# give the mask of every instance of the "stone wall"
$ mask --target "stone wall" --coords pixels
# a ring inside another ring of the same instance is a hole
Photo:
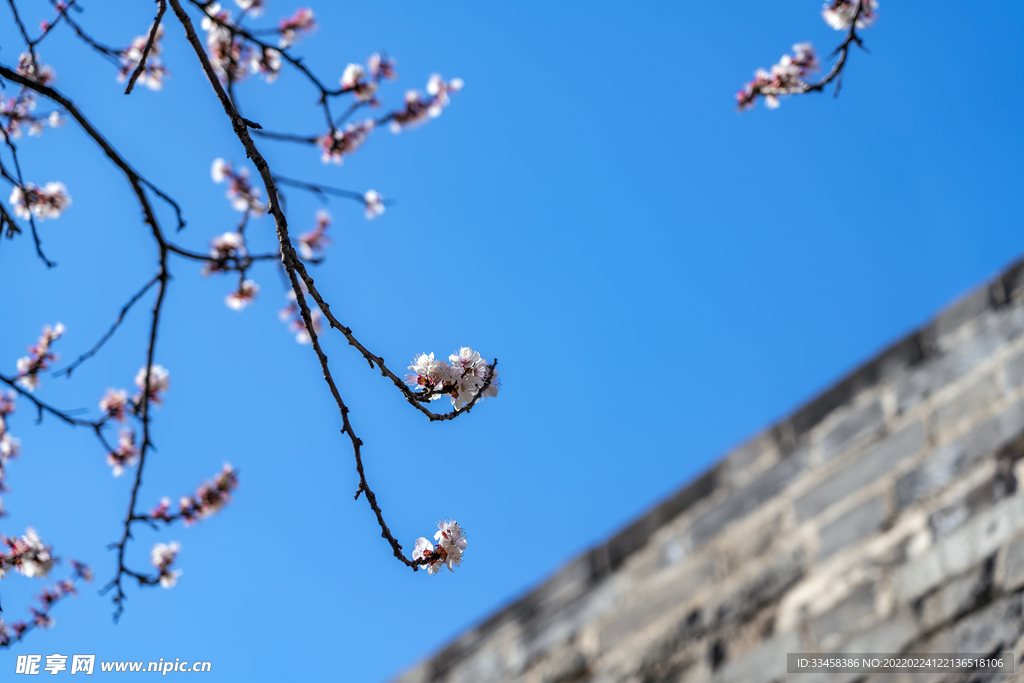
[[[1024,474],[1024,267],[1019,262],[996,280],[953,305],[925,328],[896,343],[782,422],[735,450],[709,471],[596,548],[573,561],[540,586],[397,679],[401,683],[522,681],[535,683],[722,681],[761,683],[786,678],[786,652],[1024,652],[1024,492],[1018,484]],[[787,676],[808,683],[878,679],[882,676],[805,674]],[[985,676],[912,674],[905,680],[985,680]]]

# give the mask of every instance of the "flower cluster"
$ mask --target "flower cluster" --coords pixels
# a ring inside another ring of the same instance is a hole
[[[249,68],[255,74],[261,75],[267,83],[271,83],[275,81],[279,75],[282,64],[282,58],[281,53],[273,48],[267,47],[251,51],[249,58]]]
[[[136,82],[156,91],[161,90],[168,73],[161,60],[162,48],[160,42],[164,35],[164,28],[162,23],[156,27],[156,32],[143,71],[139,76]],[[118,81],[123,82],[137,69],[142,60],[143,53],[153,26],[143,35],[135,37],[129,47],[121,51],[121,65],[118,75]]]
[[[224,272],[228,271],[227,260],[239,261],[247,255],[244,238],[240,232],[226,232],[211,240],[210,260],[203,264],[202,273],[205,277],[212,273]]]
[[[38,375],[39,372],[48,368],[52,362],[57,360],[58,356],[50,351],[51,344],[62,336],[65,331],[63,323],[58,323],[54,326],[45,325],[41,336],[35,345],[28,347],[30,355],[18,359],[17,366],[19,375],[17,381],[20,386],[28,391],[34,391],[39,385]]]
[[[331,215],[325,210],[319,210],[316,215],[316,226],[311,230],[306,232],[299,236],[298,241],[298,250],[303,259],[309,260],[322,258],[325,247],[330,244],[330,240],[326,235],[326,229],[331,225]]]
[[[345,91],[353,93],[357,99],[363,102],[375,102],[375,94],[378,86],[376,81],[365,81],[367,73],[361,64],[349,63],[340,79],[341,88]]]
[[[832,0],[823,6],[822,16],[829,25],[836,30],[844,30],[849,29],[856,15],[856,28],[865,28],[871,25],[877,17],[878,0]]]
[[[23,53],[19,56],[19,60],[15,70],[20,75],[41,85],[48,85],[53,83],[56,79],[56,74],[52,66],[40,64],[38,55],[34,55],[29,53]]]
[[[211,177],[216,184],[228,179],[228,189],[226,195],[235,210],[243,212],[248,211],[253,215],[260,215],[266,213],[266,208],[259,199],[261,193],[259,189],[251,186],[248,179],[250,174],[247,169],[234,170],[231,164],[220,158],[216,158],[211,166]]]
[[[207,33],[206,40],[208,57],[220,80],[235,82],[242,80],[246,74],[246,65],[251,63],[251,51],[246,43],[238,37],[231,28],[232,22],[230,13],[221,7],[219,3],[213,3],[204,9],[205,14],[200,25]]]
[[[0,534],[0,542],[5,548],[0,554],[0,579],[11,568],[29,578],[47,575],[54,565],[55,559],[52,555],[50,546],[44,544],[33,528],[29,527],[21,538],[7,537]]]
[[[243,11],[243,13],[247,13],[255,17],[262,15],[265,5],[264,0],[235,0],[235,2]]]
[[[40,603],[40,608],[33,607],[29,609],[32,615],[31,624],[21,621],[12,622],[9,628],[0,619],[0,647],[7,647],[14,641],[20,640],[31,627],[48,628],[54,626],[56,622],[49,613],[53,606],[65,597],[78,594],[75,585],[76,580],[92,581],[92,571],[88,566],[71,559],[73,572],[72,577],[58,582],[51,587],[45,588],[37,597]]]
[[[317,143],[322,149],[322,159],[323,163],[332,162],[339,165],[343,163],[343,155],[352,153],[363,144],[374,128],[374,120],[367,119],[362,122],[348,124],[344,130],[338,129],[329,132],[317,139]]]
[[[434,536],[437,547],[424,537],[417,538],[412,556],[413,560],[425,565],[428,574],[432,575],[438,572],[446,565],[451,572],[456,567],[460,567],[467,544],[465,532],[454,519],[438,522],[438,530]]]
[[[8,201],[14,210],[15,215],[28,220],[32,214],[40,221],[50,218],[56,218],[71,205],[71,199],[64,184],[59,182],[51,182],[40,188],[31,183],[25,183],[23,187],[15,186]]]
[[[291,16],[280,21],[278,29],[280,34],[279,47],[283,49],[290,47],[296,40],[299,34],[312,32],[316,27],[315,17],[313,12],[309,7],[299,9]]]
[[[455,78],[450,81],[445,81],[437,74],[433,74],[428,81],[426,98],[416,90],[408,90],[405,97],[405,108],[391,115],[392,122],[390,127],[393,133],[397,133],[406,128],[411,128],[423,123],[429,118],[437,118],[450,101],[449,94],[460,91],[464,86],[462,78]]]
[[[249,304],[253,303],[259,291],[259,285],[249,278],[241,282],[238,289],[228,294],[225,299],[225,304],[234,311],[241,311]]]
[[[290,303],[280,310],[279,315],[281,322],[289,324],[289,331],[295,334],[296,342],[300,344],[311,344],[311,337],[302,318],[300,309],[297,303],[297,299],[293,290],[289,290],[286,296]],[[318,335],[322,333],[322,314],[318,308],[312,307],[310,311],[310,318],[314,332]],[[304,283],[300,285],[305,293],[306,289]]]
[[[169,371],[160,365],[154,365],[149,368],[149,400],[156,405],[160,405],[163,399],[162,392],[169,390]],[[143,367],[138,372],[134,381],[140,392],[133,397],[133,402],[137,408],[141,405],[146,385],[146,376],[147,368]]]
[[[231,501],[231,494],[238,486],[238,473],[226,462],[221,472],[217,474],[212,481],[202,483],[192,497],[184,496],[180,499],[180,514],[186,525],[190,525],[201,519],[204,519],[220,511],[225,505]],[[153,517],[166,519],[166,509],[170,502],[164,499],[159,507],[153,511]],[[164,510],[162,515],[155,514],[162,509]]]
[[[135,436],[134,431],[127,429],[121,429],[119,436],[118,448],[111,452],[107,456],[107,462],[112,468],[112,473],[114,477],[120,477],[124,472],[125,467],[129,467],[133,465],[137,462],[139,455],[139,450],[135,443]]]
[[[0,119],[6,119],[6,123],[0,125],[1,129],[14,139],[20,139],[22,135],[22,127],[27,126],[29,136],[39,136],[47,125],[54,128],[62,126],[63,120],[58,111],[53,111],[48,114],[38,116],[33,113],[37,103],[30,93],[23,93],[18,96],[5,99],[0,97]]]
[[[812,72],[818,68],[818,61],[815,55],[814,49],[810,43],[800,43],[793,46],[793,56],[785,55],[772,67],[770,72],[760,69],[755,72],[755,78],[736,94],[737,105],[740,110],[752,108],[760,95],[764,97],[766,107],[770,109],[778,108],[780,95],[803,92],[808,88],[804,80]]]
[[[159,571],[159,582],[162,587],[169,589],[175,585],[179,576],[183,573],[181,569],[170,570],[170,567],[173,563],[181,547],[178,542],[171,542],[170,544],[158,543],[154,545],[151,551],[151,562]]]
[[[468,347],[462,347],[459,351],[450,355],[448,363],[435,358],[433,353],[428,354],[424,353],[416,357],[408,368],[414,371],[406,376],[406,382],[423,390],[419,396],[428,400],[436,400],[447,394],[450,398],[455,410],[459,410],[472,401],[483,389],[483,396],[496,396],[500,388],[496,370],[489,366],[479,353]]]
[[[20,452],[21,442],[18,438],[11,436],[8,430],[6,417],[15,411],[15,395],[12,391],[7,393],[0,393],[0,492],[5,491],[5,468],[8,460],[17,456]],[[2,501],[0,501],[0,515],[3,515]]]

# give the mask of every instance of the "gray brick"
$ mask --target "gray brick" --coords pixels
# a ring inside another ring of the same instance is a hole
[[[714,567],[710,560],[704,559],[688,567],[684,567],[670,580],[616,612],[613,616],[600,630],[600,639],[602,650],[608,651],[626,638],[640,631],[647,625],[682,605],[714,577]]]
[[[780,599],[792,587],[802,579],[805,573],[805,556],[800,548],[787,553],[776,559],[757,575],[741,584],[739,588],[730,595],[723,597],[713,609],[715,615],[712,628],[716,630],[725,628],[733,624],[746,621],[766,607]]]
[[[722,683],[766,683],[773,680],[786,678],[787,664],[787,652],[801,652],[800,637],[794,632],[788,631],[772,637],[733,661],[728,661],[713,679]]]
[[[841,635],[849,635],[860,631],[875,619],[875,592],[873,583],[866,583],[857,587],[846,597],[826,612],[810,620],[810,632],[820,646],[827,647],[827,641],[832,640]]]
[[[1007,384],[1011,387],[1017,387],[1024,383],[1024,350],[1009,359],[1006,363],[1005,369]]]
[[[978,425],[962,437],[938,450],[924,464],[897,480],[897,508],[902,509],[942,489],[954,479],[984,457],[991,455],[999,448],[1018,436],[1024,427],[1024,406],[1018,403],[1011,406],[1002,413]]]
[[[897,400],[899,413],[903,413],[919,404],[923,400],[939,389],[952,383],[968,374],[976,365],[999,349],[1006,340],[998,328],[985,330],[944,354],[924,363],[897,384]]]
[[[991,577],[985,566],[979,566],[968,572],[943,584],[933,593],[926,596],[921,602],[920,620],[924,630],[932,630],[970,608],[981,594],[985,592],[991,584]]]
[[[876,496],[869,499],[823,527],[820,531],[820,557],[823,559],[848,546],[867,537],[880,529],[884,522],[886,516],[884,503],[881,498]]]
[[[862,439],[879,433],[885,428],[884,412],[880,402],[876,401],[855,411],[843,419],[823,436],[821,442],[821,450],[823,459],[828,460],[841,453]]]
[[[986,374],[972,382],[958,394],[952,397],[937,408],[936,415],[939,426],[952,426],[964,418],[987,407],[996,401],[1000,394],[995,377],[991,372]]]
[[[929,640],[920,651],[926,652],[989,653],[997,649],[1010,651],[1024,630],[1024,610],[1022,604],[1022,595],[1018,593],[997,600],[988,606],[964,618],[948,628],[941,631]]]
[[[729,524],[745,516],[769,499],[778,494],[804,471],[807,463],[807,454],[805,450],[799,450],[774,465],[758,476],[749,484],[733,492],[725,499],[695,519],[691,529],[694,547],[698,547],[714,537]]]
[[[899,610],[896,614],[883,621],[876,626],[848,640],[834,651],[836,652],[855,653],[896,653],[900,651],[918,637],[920,629],[909,608]]]
[[[974,290],[956,301],[939,314],[931,326],[934,335],[940,340],[957,330],[964,324],[976,319],[992,307],[993,303],[989,285],[985,285]]]
[[[795,501],[795,509],[799,520],[804,521],[814,516],[854,492],[870,484],[904,460],[917,454],[924,445],[925,429],[921,421],[916,421],[875,445],[827,478]]]
[[[1017,535],[1007,546],[1000,560],[1000,566],[998,572],[999,582],[1002,588],[1007,591],[1015,591],[1024,586],[1024,535]]]

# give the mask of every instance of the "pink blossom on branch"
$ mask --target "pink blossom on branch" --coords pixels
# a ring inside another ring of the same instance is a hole
[[[204,519],[218,512],[231,501],[231,494],[238,486],[238,472],[229,464],[225,463],[221,472],[216,475],[212,481],[201,483],[193,497],[182,497],[180,501],[180,514],[186,525],[191,525],[200,519]]]
[[[20,75],[26,78],[42,85],[51,85],[56,79],[56,74],[54,70],[51,66],[42,64],[39,60],[39,56],[37,53],[34,58],[32,54],[26,52],[21,54],[15,70]]]
[[[365,216],[369,221],[384,213],[385,207],[382,196],[376,191],[371,189],[366,192],[363,197],[365,205]]]
[[[339,165],[343,163],[343,155],[352,153],[362,145],[374,128],[374,120],[367,119],[362,122],[349,124],[343,129],[335,129],[318,138],[317,142],[323,151],[322,158],[323,163],[332,162]]]
[[[64,184],[59,182],[51,182],[40,188],[31,183],[25,183],[23,187],[14,186],[8,202],[12,207],[16,216],[27,219],[32,215],[41,221],[51,218],[56,218],[71,205],[72,201]]]
[[[168,73],[161,60],[162,48],[160,42],[164,36],[164,28],[162,23],[156,27],[154,39],[146,59],[146,65],[136,82],[156,91],[161,90]],[[153,26],[145,34],[135,37],[129,47],[121,51],[121,65],[117,77],[119,82],[124,82],[138,67],[142,60],[143,53]]]
[[[395,70],[396,60],[380,53],[373,53],[369,58],[367,62],[367,66],[371,75],[374,80],[395,80],[399,77]]]
[[[211,177],[216,184],[228,180],[228,189],[226,195],[234,209],[242,212],[249,211],[251,215],[258,216],[266,213],[266,208],[260,200],[261,191],[250,184],[249,179],[249,173],[247,169],[234,170],[231,164],[220,158],[216,158],[211,166]]]
[[[30,355],[18,359],[17,364],[18,374],[17,383],[28,391],[34,391],[38,386],[38,372],[46,369],[60,357],[50,351],[51,344],[61,337],[65,331],[65,326],[59,322],[54,326],[44,325],[42,334],[35,345],[28,347]]]
[[[247,254],[245,246],[244,236],[239,232],[226,232],[214,238],[211,242],[210,256],[212,260],[205,263],[202,269],[202,274],[206,276],[212,273],[226,272],[226,261],[230,259],[238,260],[244,258]]]
[[[307,34],[315,30],[316,24],[313,11],[309,8],[300,8],[291,16],[280,21],[278,29],[280,33],[279,48],[284,49],[290,47],[296,40],[300,34]]]
[[[121,422],[125,420],[125,411],[128,405],[127,391],[123,389],[119,390],[109,388],[104,396],[99,403],[100,410],[107,416]]]
[[[52,555],[50,546],[43,543],[33,528],[29,527],[21,538],[7,537],[0,534],[0,542],[5,548],[0,554],[0,579],[4,576],[7,570],[12,569],[25,576],[30,578],[47,575],[54,565],[55,559]]]
[[[878,0],[832,0],[823,6],[822,16],[829,25],[836,30],[849,29],[856,15],[856,28],[865,28],[871,25],[877,17]]]
[[[258,284],[252,280],[247,279],[242,282],[237,290],[226,296],[225,303],[231,310],[240,311],[250,304],[253,303],[260,289]]]
[[[295,334],[296,343],[303,344],[311,344],[311,337],[301,314],[294,291],[289,290],[285,297],[291,302],[279,311],[280,322],[288,323],[290,331]],[[320,335],[323,329],[322,314],[318,308],[310,308],[310,318],[315,334]],[[303,283],[302,288],[306,291]]]
[[[63,125],[63,120],[58,111],[52,111],[48,114],[42,115],[33,114],[36,107],[36,101],[31,93],[24,92],[15,97],[5,99],[0,97],[0,128],[8,134],[12,139],[20,139],[22,135],[22,128],[27,125],[29,136],[40,136],[47,125],[54,129]],[[2,123],[2,119],[6,119],[6,123]]]
[[[489,366],[479,353],[468,347],[462,347],[459,351],[450,355],[448,363],[434,358],[434,354],[421,354],[415,358],[409,368],[413,372],[406,376],[406,383],[422,389],[425,400],[436,400],[447,394],[457,412],[469,403],[483,390],[481,398],[497,396],[500,386],[500,382],[494,369]],[[484,383],[488,387],[483,391]]]
[[[161,405],[163,398],[162,393],[169,389],[169,373],[162,365],[154,365],[150,367],[149,378],[149,398],[151,402],[157,405]],[[133,397],[133,402],[136,407],[140,406],[142,401],[144,391],[146,384],[146,367],[142,367],[138,372],[134,381],[140,392]]]
[[[107,456],[107,462],[112,468],[112,473],[115,478],[122,476],[126,467],[130,467],[137,462],[139,455],[139,450],[135,443],[135,435],[133,431],[128,429],[124,429],[120,431],[118,448],[111,452]]]
[[[357,99],[363,102],[375,102],[374,98],[377,88],[376,82],[366,80],[366,70],[359,64],[350,63],[344,71],[340,79],[340,83],[342,90],[354,93]]]
[[[170,568],[179,552],[181,547],[178,542],[171,542],[170,544],[158,543],[154,545],[151,551],[151,563],[159,570],[159,582],[162,587],[169,589],[175,585],[179,576],[184,572],[180,569],[171,570]]]
[[[765,106],[770,109],[778,108],[779,104],[778,96],[806,91],[808,86],[805,80],[819,65],[813,47],[810,43],[800,43],[793,46],[794,55],[783,55],[779,62],[772,67],[770,72],[758,68],[755,78],[736,94],[737,104],[740,110],[752,108],[759,96],[765,97]]]
[[[416,540],[412,556],[414,561],[421,562],[426,568],[429,575],[437,574],[445,565],[451,571],[460,566],[463,559],[463,555],[468,543],[466,537],[465,532],[454,519],[446,519],[438,523],[438,530],[434,536],[437,546],[422,536]]]
[[[326,230],[331,224],[331,215],[325,210],[319,210],[316,215],[316,224],[314,228],[299,236],[298,241],[298,250],[303,259],[309,260],[317,258],[322,258],[325,247],[330,244],[330,240],[326,235]]]
[[[436,118],[450,102],[449,94],[460,91],[464,86],[462,78],[455,78],[450,81],[444,81],[437,73],[430,77],[427,86],[427,98],[417,91],[411,90],[406,93],[405,102],[405,109],[394,112],[391,116],[392,122],[390,127],[393,133],[398,133],[407,128],[418,126],[430,118]]]

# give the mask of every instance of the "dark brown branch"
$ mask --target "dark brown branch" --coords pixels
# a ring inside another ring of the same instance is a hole
[[[161,25],[162,18],[166,9],[166,0],[159,0],[158,5],[158,11],[152,27],[143,50],[139,64],[131,76],[125,91],[126,95],[130,94],[137,80],[145,70],[147,59],[154,42],[157,33]]]

